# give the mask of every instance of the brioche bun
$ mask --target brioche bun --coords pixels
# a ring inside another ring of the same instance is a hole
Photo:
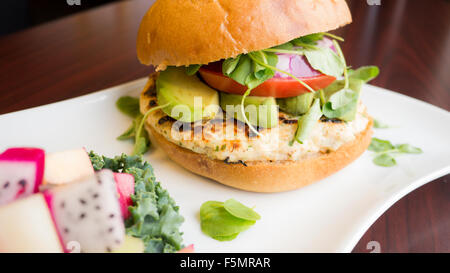
[[[366,150],[370,143],[372,132],[372,119],[364,131],[359,134],[354,140],[342,146],[335,151],[327,154],[318,154],[315,156],[307,159],[296,161],[279,161],[275,162],[263,161],[247,161],[245,166],[241,164],[227,164],[223,161],[212,159],[203,154],[196,153],[181,147],[169,141],[146,123],[146,129],[152,137],[152,141],[156,143],[169,157],[169,158],[193,173],[209,178],[228,186],[248,191],[257,192],[266,192],[266,193],[287,191],[300,188],[320,180],[342,169],[356,159]]]
[[[234,57],[239,54],[268,48],[284,43],[301,36],[319,32],[326,32],[347,24],[351,22],[351,15],[345,0],[211,0],[207,1],[165,0],[157,0],[148,10],[141,23],[138,34],[137,43],[137,52],[140,63],[148,65],[152,64],[162,71],[167,66],[184,66],[194,64],[205,64],[227,58]]]

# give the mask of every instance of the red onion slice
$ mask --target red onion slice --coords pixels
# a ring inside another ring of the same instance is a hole
[[[278,62],[276,66],[279,69],[290,73],[296,77],[300,78],[305,77],[309,77],[316,76],[322,74],[321,72],[312,68],[307,59],[303,56],[293,54],[277,53],[276,54],[278,57]],[[327,38],[322,38],[324,39],[318,41],[317,44],[318,47],[327,48],[331,48],[334,52],[335,50],[334,46],[331,40]],[[276,71],[274,78],[290,78],[287,74]]]

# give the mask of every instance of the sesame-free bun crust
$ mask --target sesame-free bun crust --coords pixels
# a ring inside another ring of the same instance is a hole
[[[318,154],[310,158],[298,161],[279,161],[275,162],[263,161],[247,161],[245,166],[241,164],[227,164],[222,161],[212,159],[203,154],[196,153],[181,147],[169,141],[147,124],[146,128],[152,137],[152,139],[169,157],[169,158],[193,173],[212,179],[226,185],[243,190],[255,192],[279,192],[293,190],[305,186],[322,179],[342,169],[360,156],[367,148],[371,141],[372,129],[372,121],[371,119],[365,130],[358,135],[353,141],[345,144],[335,151],[327,154]]]
[[[345,0],[200,0],[196,1],[180,0],[157,0],[148,10],[141,23],[138,34],[137,43],[137,52],[140,62],[147,65],[151,64],[163,70],[167,65],[176,66],[195,64],[204,64],[235,56],[239,54],[268,48],[284,43],[301,36],[313,33],[330,31],[351,22],[351,15]]]

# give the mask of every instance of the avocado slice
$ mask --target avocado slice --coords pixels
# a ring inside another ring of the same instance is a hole
[[[281,110],[287,113],[297,116],[307,113],[311,106],[312,102],[314,98],[314,93],[309,92],[298,96],[294,97],[279,99],[277,99],[277,102]]]
[[[161,110],[174,119],[184,122],[193,122],[204,119],[210,119],[214,118],[220,109],[219,104],[219,97],[218,92],[204,84],[197,76],[190,76],[185,73],[185,69],[181,67],[169,67],[164,71],[162,71],[156,81],[156,89],[158,104],[162,106],[167,105]]]
[[[267,128],[275,127],[278,123],[278,107],[275,98],[271,97],[247,96],[244,103],[245,114],[251,125]],[[245,122],[241,109],[241,104],[242,96],[220,92],[220,104],[221,108],[227,112],[227,115],[233,116],[239,120]],[[251,115],[248,113],[252,113]]]

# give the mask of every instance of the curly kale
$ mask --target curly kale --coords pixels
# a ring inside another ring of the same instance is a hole
[[[182,233],[178,230],[185,219],[179,213],[179,208],[166,190],[162,188],[159,182],[156,182],[152,166],[143,160],[141,156],[128,156],[124,154],[111,158],[100,156],[91,151],[89,155],[95,170],[109,169],[115,172],[120,172],[132,174],[135,179],[135,194],[131,197],[134,205],[129,207],[131,215],[125,222],[127,234],[142,239],[145,245],[145,252],[151,253],[174,252],[182,248]]]

